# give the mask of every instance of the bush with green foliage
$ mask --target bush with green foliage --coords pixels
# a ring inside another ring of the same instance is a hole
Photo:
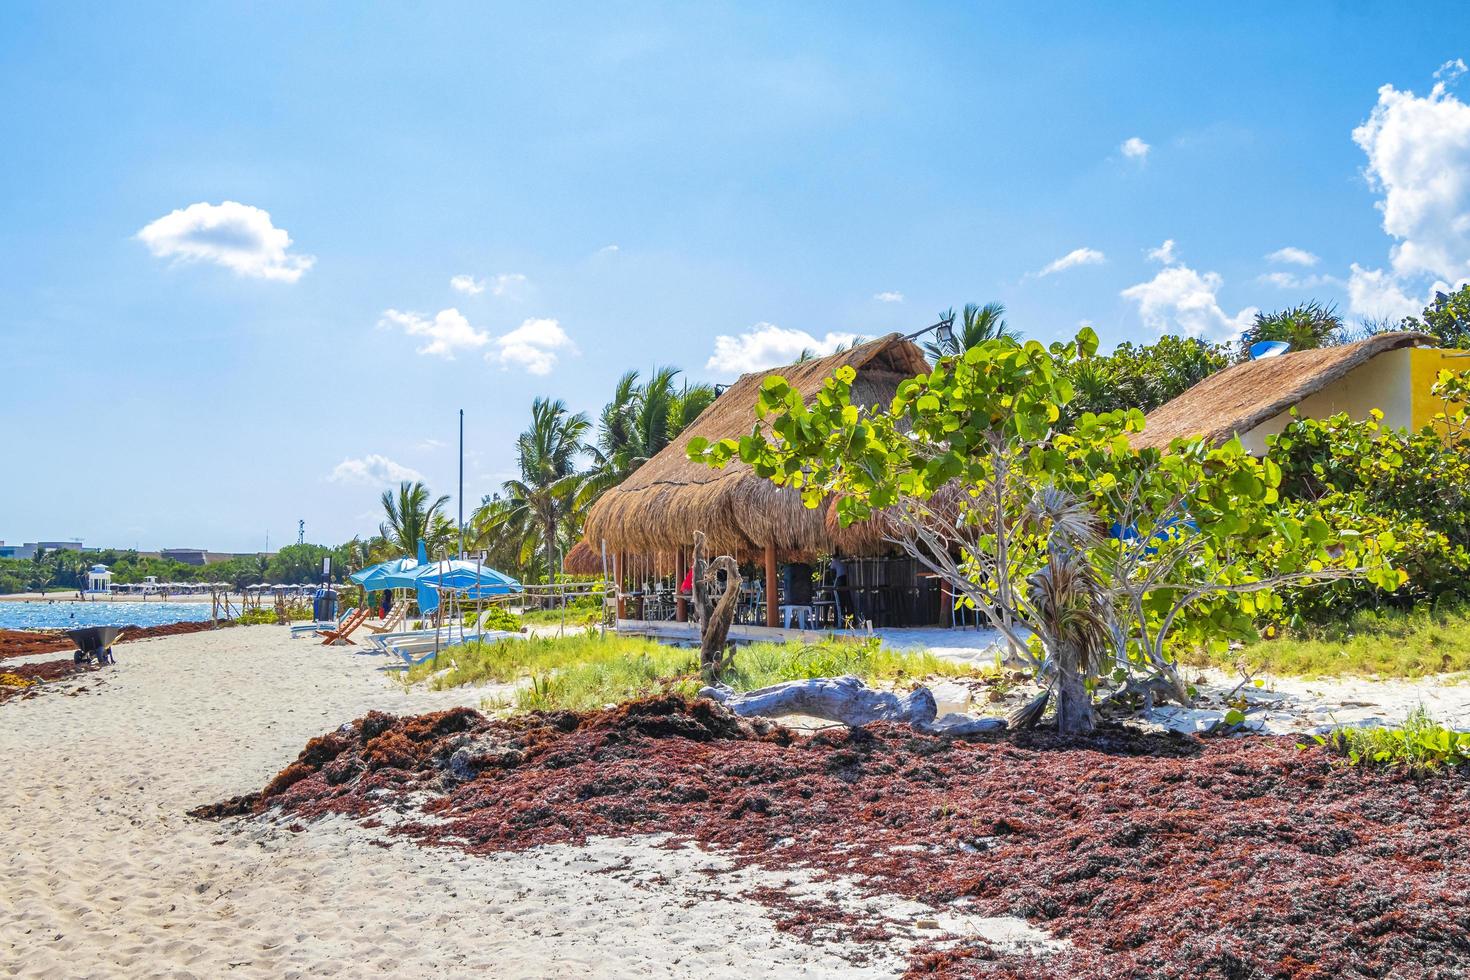
[[[1433,720],[1422,705],[1409,714],[1401,728],[1341,728],[1328,735],[1313,735],[1316,743],[1342,755],[1353,765],[1368,764],[1395,768],[1400,767],[1413,776],[1431,775],[1445,767],[1458,767],[1470,762],[1470,733],[1455,731]]]
[[[483,618],[480,622],[480,627],[485,630],[519,632],[523,626],[522,618],[504,607],[498,606],[491,606],[484,610]],[[472,628],[480,617],[473,611],[464,616],[464,624],[466,628]]]
[[[1146,413],[1176,397],[1229,364],[1229,355],[1225,346],[1170,335],[1150,345],[1119,344],[1110,354],[1081,359],[1068,367],[1067,374],[1075,393],[1072,401],[1065,406],[1061,424],[1065,426],[1086,413],[1101,414],[1117,410],[1138,409]]]
[[[247,610],[235,619],[239,625],[258,625],[273,624],[277,622],[277,616],[274,608],[261,608]]]
[[[1282,432],[1268,440],[1270,456],[1282,467],[1282,494],[1306,501],[1351,501],[1366,528],[1393,534],[1399,543],[1399,563],[1408,576],[1404,588],[1388,593],[1367,582],[1343,582],[1321,591],[1293,596],[1289,612],[1307,621],[1324,622],[1366,605],[1388,603],[1402,607],[1451,596],[1470,599],[1470,422],[1462,401],[1470,385],[1470,372],[1457,375],[1443,372],[1434,389],[1450,410],[1415,432],[1383,425],[1383,413],[1376,411],[1368,419],[1356,420],[1344,413],[1324,419],[1294,417]]]
[[[1437,292],[1434,300],[1423,312],[1420,317],[1406,317],[1401,328],[1422,331],[1433,335],[1442,347],[1458,349],[1470,349],[1470,282],[1451,293]]]

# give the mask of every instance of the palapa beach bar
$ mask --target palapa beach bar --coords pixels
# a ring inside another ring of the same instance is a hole
[[[628,624],[649,620],[687,621],[690,607],[677,588],[689,564],[695,532],[704,532],[710,555],[728,554],[757,571],[741,616],[746,624],[775,628],[808,621],[789,617],[782,609],[805,608],[815,615],[809,622],[835,626],[870,622],[875,626],[933,625],[953,619],[936,580],[920,575],[916,562],[898,555],[873,524],[841,528],[831,508],[806,508],[799,493],[759,477],[749,465],[735,460],[720,471],[687,459],[686,448],[695,436],[711,441],[747,435],[755,421],[757,395],[764,378],[778,374],[807,398],[815,397],[825,380],[844,365],[856,369],[852,400],[871,406],[889,402],[901,382],[930,369],[919,347],[896,332],[832,355],[741,376],[675,440],[597,502],[587,516],[584,540],[569,552],[564,566],[571,572],[607,572],[617,588],[618,620]],[[653,578],[673,585],[651,590],[642,586]]]

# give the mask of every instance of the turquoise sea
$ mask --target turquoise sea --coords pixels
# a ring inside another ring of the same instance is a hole
[[[103,601],[40,601],[0,602],[0,629],[29,630],[109,625],[155,626],[181,622],[203,621],[210,618],[211,606],[209,602]]]

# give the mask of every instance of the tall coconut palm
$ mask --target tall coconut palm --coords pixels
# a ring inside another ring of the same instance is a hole
[[[612,398],[600,413],[596,444],[587,448],[593,463],[578,493],[577,502],[579,508],[587,507],[608,489],[620,483],[636,469],[666,447],[715,400],[715,392],[711,385],[686,383],[676,386],[679,369],[659,366],[653,370],[647,382],[640,384],[638,371],[628,372],[619,379]]]
[[[421,481],[402,481],[397,491],[385,490],[380,498],[387,519],[379,527],[380,534],[396,552],[412,557],[416,555],[419,543],[423,542],[427,551],[432,554],[446,544],[453,528],[441,511],[451,498],[444,494],[430,503],[428,490]]]
[[[959,354],[986,341],[1004,338],[1019,339],[1019,332],[1009,327],[1005,318],[1006,310],[1004,304],[993,302],[982,306],[972,303],[966,304],[962,312],[958,328],[947,342],[931,341],[924,345],[926,352],[932,360]],[[952,318],[955,312],[951,309],[944,316]]]
[[[563,401],[537,398],[533,404],[531,425],[517,439],[517,462],[520,476],[502,484],[503,500],[485,501],[473,517],[479,534],[496,538],[511,536],[518,542],[521,568],[533,566],[537,550],[544,548],[545,579],[549,584],[555,576],[560,531],[584,478],[575,465],[586,448],[584,440],[592,425],[585,413],[571,414]]]

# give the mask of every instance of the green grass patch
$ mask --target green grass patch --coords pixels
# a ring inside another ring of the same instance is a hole
[[[519,618],[527,626],[559,625],[565,622],[567,626],[595,624],[598,613],[598,606],[584,604],[569,604],[564,613],[561,609],[537,609],[524,611]]]
[[[411,669],[401,677],[406,686],[425,681],[436,691],[471,684],[507,684],[524,680],[511,699],[494,706],[524,710],[589,710],[666,690],[692,696],[700,686],[697,650],[666,646],[650,640],[589,632],[570,636],[465,644]],[[750,690],[789,680],[852,674],[868,682],[900,685],[929,676],[959,676],[975,674],[971,668],[945,661],[927,652],[901,653],[883,649],[877,640],[833,640],[812,644],[755,644],[739,648],[726,681],[737,690]]]
[[[1305,677],[1329,677],[1349,675],[1407,678],[1470,671],[1470,608],[1448,606],[1436,611],[1424,606],[1409,612],[1363,610],[1342,621],[1324,626],[1312,627],[1214,655],[1200,653],[1184,658],[1195,666],[1211,665],[1232,669],[1239,663],[1250,671]]]
[[[1401,767],[1416,776],[1428,775],[1446,766],[1461,766],[1470,760],[1470,733],[1462,733],[1449,729],[1432,719],[1422,706],[1408,715],[1402,728],[1344,728],[1325,736],[1313,736],[1317,743],[1346,757],[1350,764],[1373,764],[1392,768]]]

